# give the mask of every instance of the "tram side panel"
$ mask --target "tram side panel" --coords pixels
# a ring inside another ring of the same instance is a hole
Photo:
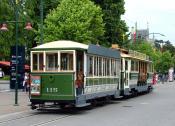
[[[31,77],[32,82],[31,83],[31,100],[32,104],[43,104],[46,102],[64,103],[74,103],[75,97],[75,93],[74,81],[74,74],[72,73],[56,73],[42,74],[44,73],[39,74],[35,74],[33,73]],[[40,81],[40,84],[36,84],[36,81]],[[38,78],[39,78],[39,80],[35,79]]]

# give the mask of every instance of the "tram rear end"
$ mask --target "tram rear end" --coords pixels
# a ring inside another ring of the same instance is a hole
[[[32,109],[34,109],[38,107],[41,108],[52,106],[56,106],[62,107],[66,105],[71,105],[75,104],[75,93],[74,88],[75,90],[74,83],[74,73],[51,73],[47,74],[39,73],[33,73],[31,77],[31,98],[30,100],[32,104]]]

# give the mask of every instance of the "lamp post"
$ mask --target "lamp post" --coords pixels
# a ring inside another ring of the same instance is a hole
[[[15,41],[16,55],[16,76],[15,91],[15,105],[18,105],[18,15],[19,17],[18,10],[18,3],[16,0],[15,7],[15,22],[16,20],[15,25],[15,30],[16,28],[15,33]]]
[[[6,21],[6,23],[15,23],[15,46],[16,50],[15,48],[16,54],[15,52],[16,56],[15,55],[16,59],[15,63],[16,63],[15,70],[16,74],[15,72],[16,79],[15,84],[15,104],[13,105],[18,106],[18,82],[19,84],[18,79],[18,62],[19,64],[18,57],[18,36],[19,38],[18,33],[19,28],[18,23],[21,23],[17,20],[19,20],[19,10],[18,12],[19,7],[18,0],[16,0],[15,3],[14,7],[15,13],[15,21]],[[3,23],[1,28],[0,29],[2,31],[8,31],[7,24]],[[27,23],[26,27],[25,28],[26,30],[30,30],[32,29],[31,24],[32,23]]]

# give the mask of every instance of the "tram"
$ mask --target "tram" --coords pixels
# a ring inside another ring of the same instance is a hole
[[[120,51],[113,49],[91,44],[89,45],[84,44],[76,42],[60,40],[43,44],[36,47],[31,50],[31,98],[30,98],[32,109],[36,109],[37,107],[46,106],[46,104],[52,103],[60,107],[64,107],[70,105],[77,107],[81,107],[86,106],[92,103],[96,99],[102,99],[108,97],[112,97],[117,98],[120,94],[120,78],[121,62],[121,58]]]
[[[124,50],[125,51],[121,51],[121,77],[120,88],[121,94],[119,95],[124,96],[136,95],[139,93],[152,91],[152,87],[153,71],[153,66],[152,62],[147,55],[131,50],[128,51]]]

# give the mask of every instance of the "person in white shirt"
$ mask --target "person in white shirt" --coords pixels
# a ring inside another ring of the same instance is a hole
[[[4,73],[0,67],[0,78],[3,78],[4,77]]]
[[[23,84],[24,90],[22,90],[27,92],[28,90],[28,84],[27,83],[29,78],[28,77],[28,73],[25,73],[24,76]]]

